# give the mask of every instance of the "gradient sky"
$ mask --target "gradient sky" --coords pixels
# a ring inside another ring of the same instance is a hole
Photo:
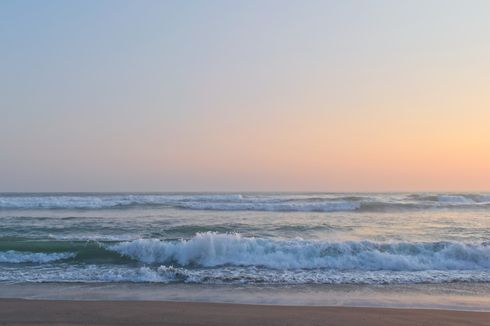
[[[316,191],[445,191],[490,190],[490,1],[265,1],[6,1],[0,1],[0,191],[242,191],[247,190]]]

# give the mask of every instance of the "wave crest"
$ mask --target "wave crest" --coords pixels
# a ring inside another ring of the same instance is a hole
[[[19,251],[11,250],[0,252],[0,263],[46,263],[71,258],[75,256],[75,254],[70,252],[52,253],[46,253],[24,252]]]
[[[183,203],[177,206],[182,208],[204,210],[238,211],[274,211],[307,212],[311,211],[322,212],[345,211],[351,211],[359,209],[362,205],[358,202],[338,201],[329,201],[325,202],[287,202],[267,203],[255,202],[233,203],[222,203],[200,202]]]
[[[270,194],[264,193],[262,194],[112,194],[98,194],[85,195],[81,194],[47,195],[34,194],[28,195],[0,195],[0,209],[108,209],[138,207],[173,208],[197,210],[234,211],[249,211],[314,212],[361,211],[384,211],[389,210],[457,208],[466,209],[490,207],[490,195],[486,194],[374,194],[366,195],[330,194]]]
[[[380,243],[368,241],[352,241],[336,242],[297,240],[274,240],[243,237],[239,234],[222,234],[208,232],[198,234],[189,240],[173,241],[164,241],[156,239],[142,239],[119,243],[108,247],[108,249],[141,262],[151,264],[176,264],[180,266],[212,267],[221,266],[257,266],[275,269],[309,269],[320,268],[334,270],[360,270],[371,271],[382,270],[405,271],[438,270],[481,270],[490,268],[490,247],[483,244],[468,244],[453,242],[409,243],[405,242],[391,243]]]

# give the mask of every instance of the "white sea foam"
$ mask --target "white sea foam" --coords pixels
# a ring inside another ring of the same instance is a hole
[[[461,195],[439,195],[438,197],[438,201],[442,203],[465,204],[470,204],[475,203],[471,198]]]
[[[352,211],[360,208],[360,203],[356,202],[340,201],[336,202],[332,201],[326,202],[294,202],[272,203],[260,203],[255,202],[241,203],[219,203],[199,202],[183,203],[178,206],[191,209],[206,210],[240,211],[244,210],[257,211],[304,211],[302,212],[315,211],[331,212],[334,211]]]
[[[309,212],[313,211],[324,212],[347,211],[380,211],[406,209],[453,208],[487,208],[490,203],[490,194],[470,194],[464,195],[442,194],[434,194],[388,195],[384,194],[374,195],[318,194],[250,194],[246,195],[236,194],[105,194],[98,195],[97,194],[85,195],[0,195],[0,209],[94,209],[123,208],[136,206],[163,207],[198,210],[239,211],[292,211]]]
[[[168,202],[167,196],[145,195],[113,195],[107,196],[103,195],[99,196],[92,195],[88,196],[78,196],[64,195],[54,196],[10,196],[0,197],[0,208],[11,209],[30,209],[34,208],[67,209],[90,209],[111,208],[121,206],[127,206],[141,204],[164,204]]]
[[[90,196],[10,196],[0,197],[0,208],[7,209],[96,209],[125,207],[139,205],[162,205],[187,209],[202,210],[227,210],[231,211],[238,210],[267,211],[347,211],[359,209],[361,203],[354,201],[337,201],[330,199],[311,201],[308,196],[251,196],[245,197],[239,194],[203,194],[199,195],[112,195]]]
[[[76,233],[71,234],[49,234],[46,236],[50,239],[60,240],[79,241],[125,241],[136,240],[141,237],[138,235],[132,234],[110,235],[98,234]]]
[[[156,195],[136,194],[134,195],[61,195],[39,196],[41,195],[23,196],[0,196],[0,208],[9,209],[31,209],[35,208],[62,209],[93,209],[110,208],[137,205],[168,205],[172,206],[181,202],[190,202],[194,201],[201,202],[239,202],[243,200],[242,194],[210,194],[182,195]]]
[[[0,251],[0,263],[46,263],[65,259],[70,258],[75,256],[75,254],[70,252],[52,253],[46,253],[24,252],[12,250],[7,251]]]
[[[125,282],[184,283],[207,284],[358,284],[399,284],[469,282],[490,282],[490,271],[439,271],[435,270],[423,271],[345,271],[318,269],[287,270],[269,269],[264,269],[253,267],[229,267],[194,269],[162,265],[138,267],[97,265],[84,265],[82,266],[69,266],[65,268],[54,266],[41,268],[34,266],[28,266],[22,269],[14,269],[4,268],[0,269],[0,281],[33,282]]]
[[[361,270],[370,271],[383,270],[406,271],[441,270],[477,270],[490,268],[490,246],[452,242],[416,243],[401,242],[397,243],[379,243],[368,241],[352,241],[336,242],[296,240],[274,240],[242,237],[238,234],[221,234],[208,232],[198,234],[190,240],[172,241],[164,241],[156,239],[142,239],[111,245],[108,249],[142,262],[152,264],[176,264],[180,266],[198,266],[205,267],[228,266],[258,266],[276,269],[305,269],[322,268],[336,270]]]

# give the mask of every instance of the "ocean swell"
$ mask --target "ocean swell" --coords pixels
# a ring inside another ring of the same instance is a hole
[[[490,208],[490,195],[485,194],[361,194],[356,196],[343,194],[261,194],[115,194],[85,195],[81,194],[45,195],[36,194],[30,195],[0,195],[0,209],[120,209],[136,207],[185,209],[194,210],[239,211],[269,211],[292,212],[316,212],[371,211],[437,209],[445,208],[450,209],[485,209]]]
[[[221,203],[199,202],[192,202],[179,204],[178,206],[182,208],[202,210],[238,211],[277,211],[292,212],[296,211],[301,212],[307,212],[311,211],[322,212],[345,211],[351,211],[359,209],[361,205],[359,202],[337,201],[326,201],[322,202],[291,202],[265,203],[255,202],[233,203]]]

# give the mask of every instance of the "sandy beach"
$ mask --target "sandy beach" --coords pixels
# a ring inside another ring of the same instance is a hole
[[[7,325],[172,325],[362,325],[366,326],[375,325],[442,325],[446,326],[455,325],[490,325],[490,312],[473,312],[419,309],[362,308],[348,307],[313,307],[203,303],[147,301],[68,301],[1,299],[0,304],[0,325]]]

